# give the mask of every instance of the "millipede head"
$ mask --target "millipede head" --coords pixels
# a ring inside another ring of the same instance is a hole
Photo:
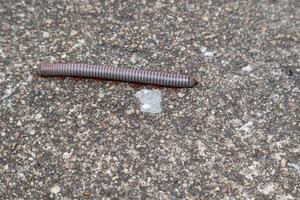
[[[199,82],[196,80],[192,78],[191,78],[188,83],[188,87],[192,87],[196,86]]]

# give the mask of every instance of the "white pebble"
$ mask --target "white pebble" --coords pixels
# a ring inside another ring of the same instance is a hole
[[[179,17],[177,19],[179,23],[183,22],[183,18]]]
[[[203,47],[205,46],[201,47],[201,49],[200,49],[202,53],[205,53],[207,51],[207,47]]]
[[[55,185],[51,188],[50,192],[54,194],[55,194],[59,193],[61,189],[60,189],[59,185]]]
[[[131,56],[130,60],[134,65],[137,61],[137,55],[135,53]]]
[[[214,52],[213,52],[208,51],[204,53],[204,56],[208,57],[212,57],[214,54]]]
[[[247,66],[243,68],[242,67],[242,71],[250,73],[252,71],[253,71],[252,67],[249,65]]]
[[[67,152],[66,152],[63,154],[63,158],[67,160],[68,159],[71,157],[71,153]]]
[[[99,99],[103,99],[105,96],[106,95],[102,89],[100,88],[98,93],[98,97]]]
[[[72,30],[70,34],[70,37],[72,37],[76,35],[78,33],[74,30]]]
[[[179,92],[181,93],[178,93],[179,98],[180,97],[184,97],[185,95],[186,94]]]
[[[246,132],[250,131],[251,127],[252,129],[253,123],[252,121],[249,122],[243,125],[240,129]]]
[[[37,120],[42,118],[42,115],[43,114],[39,113],[35,115],[35,119],[37,119]]]
[[[35,130],[33,129],[29,131],[30,136],[31,135],[35,135]]]
[[[0,49],[0,57],[5,58],[6,58],[6,56],[2,49]]]
[[[47,32],[43,32],[43,36],[42,34],[43,38],[49,38],[50,34]]]

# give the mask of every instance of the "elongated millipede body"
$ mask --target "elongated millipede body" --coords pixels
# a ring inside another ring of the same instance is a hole
[[[173,87],[191,87],[196,86],[198,82],[194,79],[186,75],[170,73],[147,70],[124,68],[109,67],[97,65],[83,64],[41,64],[38,68],[38,74],[42,76],[67,76],[80,77],[99,78],[103,79],[130,82],[149,84],[164,86]]]

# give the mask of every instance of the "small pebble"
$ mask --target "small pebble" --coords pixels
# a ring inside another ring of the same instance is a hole
[[[286,159],[282,159],[281,162],[281,167],[284,168],[287,166],[287,160]]]
[[[208,51],[204,53],[204,56],[208,57],[212,57],[214,54],[214,52],[213,52]]]
[[[50,192],[54,194],[58,194],[59,193],[61,189],[60,189],[59,185],[55,185],[51,188]]]
[[[91,193],[89,192],[84,192],[83,195],[86,196],[91,196]]]
[[[181,93],[176,94],[180,97],[184,97],[185,95],[185,94],[180,92]]]
[[[43,36],[42,34],[43,38],[49,38],[50,34],[47,32],[43,32]]]
[[[33,129],[29,131],[30,136],[31,135],[35,135],[35,130]]]
[[[72,37],[76,35],[78,33],[74,30],[72,30],[70,34],[70,37]]]
[[[37,120],[42,118],[42,115],[43,114],[39,113],[35,115],[35,119],[37,119]]]
[[[71,153],[67,152],[66,151],[63,155],[63,158],[66,160],[70,158],[71,157]]]
[[[247,67],[242,68],[242,71],[249,73],[252,72],[253,69],[252,68],[250,65],[245,66]]]
[[[137,55],[135,53],[131,56],[130,60],[134,65],[137,61]]]
[[[202,20],[208,22],[206,21],[210,21],[209,20],[208,16],[204,16],[203,15]]]
[[[17,123],[17,126],[21,126],[22,124],[21,120],[20,122],[19,120]]]

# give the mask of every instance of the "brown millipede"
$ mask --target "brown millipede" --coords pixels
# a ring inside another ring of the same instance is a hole
[[[198,84],[196,80],[186,75],[170,73],[147,70],[136,69],[122,68],[110,67],[98,65],[82,64],[70,64],[42,64],[38,67],[37,71],[39,75],[44,76],[64,76],[81,77],[98,78],[110,80],[148,84],[163,86],[172,87],[192,87]]]

